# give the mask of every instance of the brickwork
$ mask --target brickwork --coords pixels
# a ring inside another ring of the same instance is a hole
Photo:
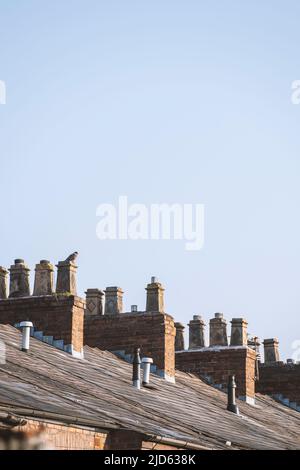
[[[278,362],[279,363],[267,364],[260,364],[259,369],[259,380],[257,384],[257,391],[261,393],[273,396],[282,395],[282,398],[288,399],[290,403],[296,403],[299,408],[300,406],[300,364],[285,364]]]
[[[83,299],[70,295],[54,295],[50,296],[30,297],[12,299],[0,300],[0,323],[14,325],[19,322],[28,320],[31,321],[36,329],[43,331],[44,335],[52,336],[56,339],[63,340],[65,345],[72,344],[75,351],[81,352],[83,345],[83,327],[85,303]]]
[[[55,450],[103,450],[104,448],[107,434],[94,430],[82,429],[78,427],[70,426],[62,424],[56,424],[35,420],[28,420],[26,425],[14,429],[30,434],[33,434],[41,432],[47,448]]]
[[[152,357],[154,364],[163,376],[167,378],[173,378],[175,374],[175,335],[176,333],[173,318],[169,315],[156,312],[148,312],[146,313],[132,313],[96,316],[85,316],[84,335],[84,343],[92,347],[97,347],[104,350],[115,351],[123,351],[127,354],[132,354],[134,347],[140,347],[142,356]]]
[[[255,365],[256,355],[254,351],[246,347],[234,348],[223,348],[210,350],[206,347],[204,350],[179,352],[176,353],[176,369],[192,373],[202,378],[208,379],[213,384],[227,387],[228,380],[228,376],[233,374],[236,378],[237,388],[237,396],[250,401],[254,399],[255,395]]]
[[[173,450],[180,450],[180,447],[154,442],[147,441],[146,436],[140,432],[125,430],[115,430],[106,432],[102,432],[92,429],[87,429],[59,423],[54,424],[50,422],[39,420],[32,420],[28,419],[25,426],[14,427],[14,431],[21,431],[29,436],[40,436],[40,440],[44,443],[45,448],[51,450]]]

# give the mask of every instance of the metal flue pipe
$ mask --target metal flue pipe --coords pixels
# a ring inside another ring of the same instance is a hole
[[[134,388],[140,389],[141,383],[141,363],[140,352],[140,348],[135,348],[133,359],[133,367],[132,384]]]
[[[228,399],[227,410],[232,412],[236,414],[239,414],[239,410],[236,403],[236,388],[235,377],[234,375],[230,375],[229,377],[228,386]]]
[[[21,350],[24,352],[28,352],[30,344],[30,330],[33,326],[32,322],[26,321],[24,321],[20,323],[20,327],[22,330],[22,345]]]
[[[153,359],[148,357],[144,357],[143,359],[142,357],[143,371],[143,385],[148,385],[150,381],[150,376],[151,364],[153,364]]]

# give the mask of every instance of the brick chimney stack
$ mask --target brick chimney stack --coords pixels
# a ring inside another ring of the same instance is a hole
[[[8,299],[3,299],[3,291],[0,300],[0,323],[14,325],[29,320],[33,323],[35,331],[39,333],[39,337],[48,337],[49,343],[77,357],[83,357],[83,335],[85,300],[71,294],[74,284],[72,278],[76,268],[72,260],[68,259],[58,265],[63,265],[58,283],[62,293],[67,292],[71,295],[53,295],[53,265],[44,259],[36,265],[34,295],[30,295],[29,274],[30,270],[22,259],[16,259],[14,264],[10,268],[10,294]],[[0,273],[0,285],[3,289],[3,279],[8,274],[1,268]],[[28,324],[22,325],[27,328]]]
[[[54,275],[53,277],[54,268],[50,261],[45,260],[41,260],[39,264],[36,265],[35,270],[35,275],[34,290],[33,295],[36,296],[48,295],[52,295],[54,290]]]
[[[192,320],[190,321],[189,326],[189,349],[196,349],[205,347],[205,338],[204,334],[205,328],[205,323],[200,315],[194,315]]]
[[[247,336],[247,326],[248,324],[246,320],[242,318],[233,318],[231,322],[231,338],[230,345],[233,346],[247,346],[248,341]]]
[[[56,265],[58,269],[57,274],[56,293],[67,293],[71,294],[75,296],[77,295],[77,290],[76,275],[77,267],[73,261],[61,261]]]
[[[278,348],[279,342],[277,338],[273,338],[269,339],[265,339],[263,342],[264,348],[264,363],[267,364],[272,363],[279,362],[280,358],[279,357],[279,350]]]
[[[25,263],[23,259],[16,259],[15,264],[11,266],[9,270],[10,272],[10,284],[9,297],[12,298],[22,297],[26,297],[30,296],[30,291],[29,274],[30,270]]]
[[[183,324],[179,322],[175,322],[176,333],[175,342],[175,351],[182,351],[185,349],[184,334],[184,330],[185,328]]]
[[[105,315],[110,314],[118,314],[123,313],[123,292],[121,288],[117,287],[107,287],[105,290]]]
[[[210,320],[210,347],[217,346],[228,346],[227,329],[227,323],[225,319],[224,318],[222,313],[215,313],[215,317],[214,318]]]
[[[86,293],[85,291],[86,297],[86,313],[90,315],[102,315],[104,314],[103,303],[104,292],[102,290],[96,289],[87,289]]]
[[[3,299],[7,299],[7,282],[8,272],[5,268],[0,266],[0,300]]]
[[[156,277],[152,277],[151,279],[151,283],[147,285],[146,290],[147,291],[146,310],[148,312],[152,311],[153,312],[157,312],[164,313],[164,289],[161,283],[159,283]]]

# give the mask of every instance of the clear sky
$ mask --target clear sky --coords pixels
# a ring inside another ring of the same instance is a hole
[[[151,276],[156,274],[166,287],[166,311],[185,324],[197,313],[209,320],[219,310],[228,318],[245,316],[249,323],[249,332],[262,338],[279,337],[282,357],[292,356],[292,342],[300,338],[300,263],[299,240],[300,106],[291,104],[291,83],[300,78],[300,4],[298,0],[277,1],[201,0],[80,1],[0,0],[0,80],[6,81],[6,105],[0,105],[0,149],[1,203],[0,264],[8,267],[16,257],[24,258],[31,268],[42,258],[56,262],[75,250],[80,251],[78,281],[80,295],[88,288],[118,285],[125,290],[125,307],[138,303],[140,310],[145,308],[145,287]],[[119,195],[126,195],[130,203],[205,203],[205,245],[201,251],[186,252],[183,241],[99,241],[96,236],[96,208],[101,203],[117,203]]]

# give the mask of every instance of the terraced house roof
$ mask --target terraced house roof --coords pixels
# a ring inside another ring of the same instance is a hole
[[[149,441],[162,442],[177,442],[180,447],[190,446],[201,449],[300,449],[300,414],[264,395],[257,395],[255,407],[238,400],[240,412],[238,416],[226,410],[227,400],[226,394],[218,390],[191,374],[176,371],[176,383],[172,384],[157,376],[151,374],[151,387],[138,390],[132,387],[132,366],[109,352],[84,346],[84,359],[78,359],[32,337],[29,352],[25,353],[20,350],[20,332],[12,326],[0,324],[0,338],[6,347],[6,362],[0,365],[0,419],[7,412],[14,416],[45,417],[49,420],[57,421],[58,417],[61,422],[106,430],[119,429],[143,433]]]

